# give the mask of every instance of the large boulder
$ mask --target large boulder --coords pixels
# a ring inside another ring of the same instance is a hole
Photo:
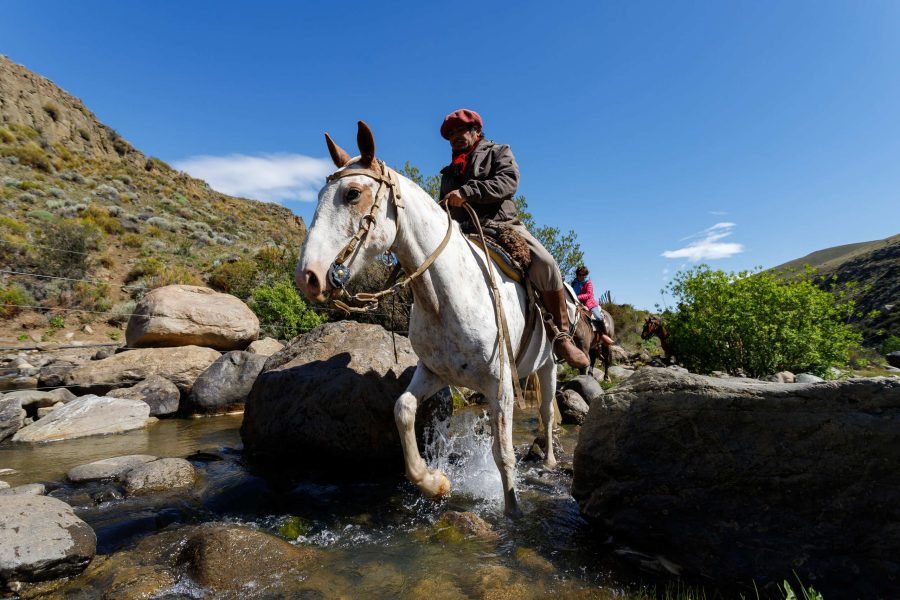
[[[259,331],[259,320],[246,304],[234,296],[203,287],[186,285],[169,285],[152,290],[139,302],[128,322],[126,333],[126,342],[129,347],[201,346],[223,350],[242,349],[257,338]]]
[[[388,471],[403,470],[402,452],[393,412],[395,402],[411,381],[417,359],[407,338],[397,335],[393,341],[390,333],[378,325],[343,321],[324,325],[294,339],[286,349],[270,357],[254,385],[246,404],[241,433],[247,454],[254,458],[289,464],[302,470],[331,469],[335,472],[361,473],[360,469]],[[420,404],[417,419],[418,433],[437,416],[449,416],[452,407],[449,393],[442,393]]]
[[[663,369],[643,368],[625,383],[610,390],[592,404],[575,450],[573,493],[584,515],[598,525],[598,533],[649,554],[661,555],[684,570],[719,582],[752,581],[769,585],[794,578],[792,571],[830,597],[890,597],[900,577],[900,418],[900,379],[878,378],[807,384],[780,384],[741,379],[718,379]]]
[[[16,494],[3,497],[0,501],[0,588],[14,581],[42,581],[78,574],[88,565],[96,551],[96,536],[92,528],[76,516],[72,508],[63,501],[49,497],[24,494]]]
[[[176,413],[179,409],[181,393],[177,386],[168,380],[157,375],[151,375],[134,386],[114,389],[106,393],[107,396],[139,400],[145,402],[150,408],[150,416],[164,416]]]
[[[149,417],[149,406],[141,401],[135,400],[87,395],[72,401],[56,409],[43,418],[20,429],[12,438],[14,442],[43,442],[63,440],[89,436],[124,432],[145,427]]]
[[[196,381],[182,411],[192,414],[221,414],[242,409],[257,377],[262,370],[267,360],[267,356],[241,351],[233,351],[225,354],[210,365]]]
[[[153,348],[132,350],[116,354],[107,358],[78,366],[67,373],[64,380],[66,386],[83,393],[104,394],[112,389],[134,385],[153,375],[158,375],[175,384],[183,394],[189,393],[197,377],[219,358],[220,353],[210,348],[194,346],[185,346],[174,348]]]

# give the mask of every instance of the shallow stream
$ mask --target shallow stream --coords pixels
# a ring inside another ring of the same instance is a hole
[[[364,477],[324,481],[263,474],[245,463],[241,450],[240,415],[198,419],[169,419],[130,433],[38,445],[0,444],[0,467],[17,471],[2,478],[12,485],[45,482],[50,494],[71,503],[79,516],[94,528],[98,537],[98,556],[126,549],[144,537],[173,526],[213,521],[246,524],[273,533],[296,544],[321,548],[323,561],[317,568],[332,580],[323,597],[395,598],[420,596],[427,590],[436,597],[595,598],[627,597],[651,582],[629,569],[613,547],[597,543],[598,534],[582,519],[571,495],[571,459],[579,428],[564,425],[560,432],[562,467],[547,473],[538,462],[519,462],[518,487],[524,518],[515,522],[504,518],[499,476],[491,458],[489,428],[479,409],[468,409],[455,414],[449,426],[425,452],[430,464],[444,468],[454,486],[451,496],[438,504],[425,499],[404,478],[366,482]],[[75,487],[65,481],[65,471],[75,466],[125,453],[188,458],[203,475],[192,491],[163,497],[122,498],[109,483]],[[435,529],[435,523],[447,510],[475,512],[499,534],[498,540],[449,538]],[[535,415],[516,411],[514,437],[517,454],[525,454],[534,439],[537,426]],[[194,598],[213,597],[201,587],[183,581],[165,598]],[[102,598],[102,591],[81,588],[78,598]]]

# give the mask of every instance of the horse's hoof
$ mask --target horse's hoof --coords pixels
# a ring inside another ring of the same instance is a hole
[[[551,470],[551,471],[555,469],[557,465],[557,460],[556,462],[555,458],[551,460],[545,460],[543,464],[544,469]]]
[[[514,490],[505,493],[505,502],[504,513],[509,519],[514,520],[520,519],[524,516],[518,505],[518,501]]]
[[[419,487],[429,498],[438,499],[449,494],[451,487],[449,480],[440,470],[428,470]]]

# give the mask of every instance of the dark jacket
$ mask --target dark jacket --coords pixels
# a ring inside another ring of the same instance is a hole
[[[460,176],[455,176],[450,165],[441,170],[441,198],[454,189],[460,189],[476,212],[482,224],[499,223],[518,223],[516,206],[512,198],[516,191],[519,179],[519,171],[514,157],[509,146],[482,139],[472,153],[466,171]],[[462,223],[468,219],[468,215],[463,207],[451,209],[451,216]]]

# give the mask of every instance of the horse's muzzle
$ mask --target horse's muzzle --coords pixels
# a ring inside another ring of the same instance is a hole
[[[326,294],[325,283],[322,278],[313,269],[299,270],[295,271],[295,284],[297,288],[303,295],[306,299],[314,302],[321,303],[326,301]]]

